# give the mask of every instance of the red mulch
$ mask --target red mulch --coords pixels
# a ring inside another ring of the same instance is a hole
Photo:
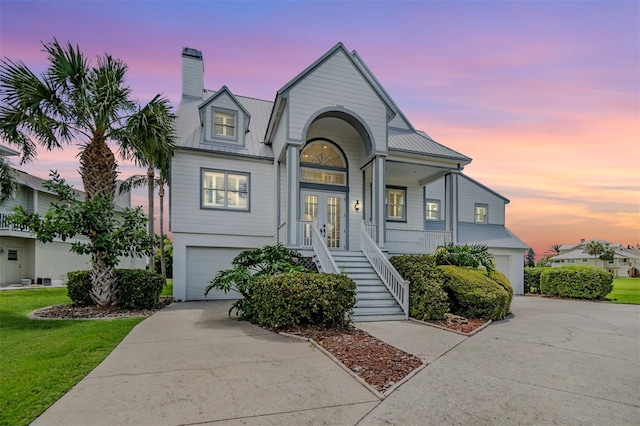
[[[376,338],[361,330],[354,328],[336,328],[330,329],[311,326],[307,327],[297,327],[286,331],[291,334],[311,338],[340,361],[344,365],[381,393],[384,392],[404,378],[415,369],[423,365],[422,361],[417,357],[392,346]]]
[[[445,320],[429,320],[423,321],[428,323],[437,325],[441,327],[460,332],[465,333],[470,333],[484,325],[488,322],[488,320],[482,319],[468,319],[466,324],[462,324],[450,323]]]

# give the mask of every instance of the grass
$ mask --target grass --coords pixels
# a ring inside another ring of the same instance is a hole
[[[614,303],[625,304],[640,304],[640,278],[615,278],[613,282],[613,291],[606,296],[609,299]]]
[[[162,296],[173,296],[173,286],[172,279],[167,279],[167,283],[163,289],[161,295]]]
[[[66,288],[56,289],[0,290],[0,425],[27,425],[44,411],[99,364],[143,318],[104,320],[63,320],[49,321],[28,319],[27,314],[36,309],[51,305],[69,303]]]

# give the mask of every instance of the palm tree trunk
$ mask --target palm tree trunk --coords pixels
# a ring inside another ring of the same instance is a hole
[[[149,260],[149,264],[148,269],[153,272],[155,268],[155,249],[154,216],[154,189],[155,175],[154,166],[153,162],[149,161],[147,172],[147,176],[148,200],[148,210],[149,218],[148,233],[150,238],[154,243]]]
[[[166,279],[166,271],[164,251],[164,232],[163,228],[164,220],[163,221],[164,213],[164,196],[165,190],[164,185],[164,181],[159,182],[159,193],[160,223],[160,256],[161,272],[162,276]]]
[[[117,165],[114,154],[108,146],[103,135],[97,134],[80,154],[80,173],[83,182],[87,202],[97,196],[113,200],[115,194],[117,173],[116,171]],[[108,264],[106,254],[101,252],[92,253],[92,270],[91,274],[92,282],[91,299],[99,306],[107,306],[117,303],[117,278],[115,272],[115,267]],[[91,236],[92,243],[100,238],[100,234]]]

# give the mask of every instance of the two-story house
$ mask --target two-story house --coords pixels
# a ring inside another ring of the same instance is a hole
[[[58,201],[57,196],[43,186],[44,179],[14,169],[18,184],[18,188],[0,208],[0,286],[31,283],[44,285],[63,284],[67,282],[67,273],[71,271],[91,269],[90,255],[80,255],[70,252],[71,244],[75,241],[86,241],[81,237],[66,241],[56,240],[46,244],[36,240],[35,236],[26,230],[10,225],[6,219],[16,206],[22,206],[27,212],[37,212],[43,215],[50,207],[52,203]],[[122,257],[117,268],[136,269],[145,269],[145,259]],[[115,203],[118,208],[130,207],[130,192],[117,196]],[[7,157],[19,154],[13,149],[0,145],[0,154]],[[84,199],[84,193],[77,191],[79,199]]]
[[[218,271],[229,268],[231,260],[242,250],[279,242],[314,259],[321,271],[348,273],[358,284],[357,320],[406,318],[408,310],[407,284],[386,260],[390,255],[405,253],[432,253],[437,246],[450,242],[488,245],[496,257],[498,269],[508,276],[518,294],[523,291],[522,256],[527,246],[503,226],[507,199],[461,173],[472,159],[435,141],[424,132],[416,130],[355,51],[350,52],[340,42],[278,90],[272,102],[234,94],[226,85],[214,91],[203,88],[203,53],[187,47],[182,51],[182,97],[177,113],[177,152],[171,166],[170,227],[174,237],[174,298],[178,300],[205,300],[203,289]],[[208,298],[237,297],[233,295],[210,291]]]
[[[640,257],[636,250],[623,248],[622,244],[618,243],[612,243],[599,239],[594,239],[587,241],[581,238],[581,242],[577,244],[566,244],[560,246],[558,255],[548,259],[552,267],[558,267],[571,265],[596,267],[608,271],[615,277],[631,277],[640,275]],[[613,259],[603,260],[596,256],[590,255],[584,247],[592,241],[600,242],[605,247],[613,249]]]

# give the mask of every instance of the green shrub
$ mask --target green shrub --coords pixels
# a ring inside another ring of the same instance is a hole
[[[437,266],[444,274],[444,289],[448,294],[452,313],[469,318],[482,318],[496,320],[502,319],[509,312],[510,304],[509,292],[495,280],[487,276],[483,270],[464,267],[450,266]]]
[[[118,305],[128,309],[153,309],[157,307],[158,300],[166,281],[162,276],[151,271],[135,269],[120,269],[115,271],[118,277],[117,290]]]
[[[524,294],[528,293],[535,294],[540,293],[540,277],[541,273],[545,270],[543,267],[525,267],[524,270]]]
[[[116,287],[117,301],[117,305],[129,309],[152,309],[156,307],[161,293],[166,281],[161,275],[146,270],[124,269],[116,269],[117,282]],[[69,297],[74,305],[92,305],[94,303],[90,296],[91,285],[91,271],[74,271],[68,273],[67,289]]]
[[[280,328],[298,325],[317,324],[332,326],[347,324],[350,320],[350,316],[356,303],[356,285],[354,281],[345,275],[317,273],[294,273],[277,274],[272,276],[263,275],[254,280],[252,284],[250,317],[245,311],[245,317],[254,323],[269,327]]]
[[[507,276],[500,272],[500,271],[495,270],[489,277],[499,284],[509,295],[507,313],[509,312],[510,306],[512,302],[514,291]]]
[[[541,273],[540,280],[540,288],[542,293],[546,295],[575,298],[590,299],[602,299],[613,290],[613,278],[612,274],[598,268],[586,266],[565,266],[556,268],[547,268]]]
[[[94,303],[90,296],[90,291],[92,286],[91,277],[91,271],[73,271],[68,273],[67,289],[68,295],[71,300],[73,305],[79,306],[86,305],[93,305]]]
[[[495,270],[495,261],[493,256],[489,251],[487,246],[479,244],[470,246],[466,244],[462,246],[451,243],[437,247],[433,256],[437,265],[450,265],[455,266],[476,268],[483,266],[486,270],[486,275],[491,275]]]
[[[442,272],[436,268],[436,263],[433,256],[425,255],[405,255],[401,256],[394,256],[389,260],[404,279],[410,281],[409,292],[409,313],[411,317],[421,320],[438,319],[443,319],[445,313],[449,312],[449,306],[448,297],[442,286],[444,281]]]

